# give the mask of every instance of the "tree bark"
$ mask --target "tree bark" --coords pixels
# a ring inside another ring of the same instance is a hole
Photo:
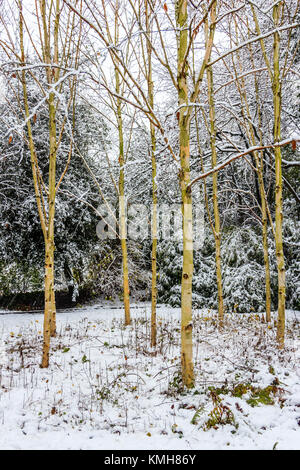
[[[119,200],[120,222],[120,234],[122,254],[123,282],[123,292],[125,316],[125,326],[131,325],[130,308],[129,273],[128,268],[127,231],[126,228],[126,212],[125,189],[125,172],[124,167],[125,163],[124,146],[123,121],[122,116],[122,108],[121,99],[118,95],[116,99],[117,107],[117,121],[119,137]],[[119,38],[118,13],[118,1],[116,5],[115,22],[115,42],[117,45]],[[121,91],[120,76],[119,72],[116,66],[115,67],[116,94],[119,95]]]
[[[285,334],[285,264],[283,248],[283,211],[282,188],[282,160],[281,147],[275,147],[275,177],[276,181],[275,200],[275,227],[276,249],[276,253],[278,277],[278,312],[277,335],[277,339],[280,349],[284,348]],[[281,137],[281,90],[280,67],[280,40],[279,31],[274,32],[274,45],[273,43],[274,53],[273,94],[274,114],[274,143],[279,142]],[[279,25],[280,13],[282,6],[282,2],[273,5],[273,18],[275,27]]]
[[[157,330],[156,317],[157,295],[157,218],[158,214],[157,213],[158,191],[156,179],[157,173],[155,152],[156,148],[156,139],[155,128],[152,122],[150,121],[151,156],[152,172],[152,205],[153,203],[152,212],[152,250],[151,254],[152,268],[151,299],[151,347],[155,347],[157,343]],[[152,52],[150,34],[150,30],[148,8],[148,0],[145,0],[146,28],[148,38],[147,45],[148,75],[147,73],[148,93],[149,106],[153,109],[154,105],[154,88],[152,76]]]
[[[124,298],[125,320],[125,325],[129,325],[131,323],[130,312],[129,280],[128,262],[127,241],[126,218],[125,188],[124,155],[124,149],[123,126],[122,118],[121,105],[120,101],[118,100],[117,106],[119,138],[119,162],[120,166],[119,179],[119,200],[120,222],[120,233],[122,253],[123,279],[123,292]],[[116,71],[116,77],[118,74]]]
[[[214,218],[214,227],[215,249],[215,257],[216,271],[218,295],[218,314],[219,326],[222,327],[224,319],[224,308],[223,295],[222,282],[221,259],[221,232],[219,211],[218,198],[218,174],[216,171],[213,175],[213,196]],[[208,92],[210,111],[210,139],[212,155],[212,167],[214,168],[217,164],[216,140],[215,117],[215,111],[213,77],[213,72],[211,66],[207,70]]]
[[[193,345],[192,304],[193,253],[193,224],[192,201],[192,195],[191,190],[187,187],[190,183],[190,117],[187,111],[188,107],[183,106],[188,103],[188,65],[185,59],[188,43],[188,25],[187,0],[177,0],[176,5],[176,21],[179,32],[177,61],[178,65],[178,75],[177,80],[179,107],[180,105],[179,122],[179,136],[180,158],[181,167],[180,174],[182,201],[183,231],[183,257],[182,280],[181,305],[181,355],[182,377],[184,386],[190,388],[194,386]]]
[[[54,289],[54,248],[53,239],[51,240],[50,238],[45,241],[45,301],[44,318],[43,341],[43,350],[41,367],[46,369],[49,365],[50,339],[53,334],[54,330],[53,323],[55,316],[55,303],[53,295]]]

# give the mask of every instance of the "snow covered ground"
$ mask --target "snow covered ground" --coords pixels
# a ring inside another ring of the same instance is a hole
[[[153,449],[157,450],[236,449],[300,449],[300,397],[299,328],[300,312],[289,312],[285,352],[276,350],[276,330],[262,323],[257,315],[228,315],[222,334],[217,330],[215,312],[194,311],[194,345],[196,384],[194,389],[188,392],[181,389],[180,374],[180,310],[161,306],[158,310],[158,344],[156,352],[149,347],[150,325],[150,305],[144,304],[132,309],[133,322],[130,327],[123,327],[123,308],[93,306],[58,314],[58,336],[52,341],[51,362],[48,370],[40,369],[43,318],[41,314],[0,314],[0,449]]]

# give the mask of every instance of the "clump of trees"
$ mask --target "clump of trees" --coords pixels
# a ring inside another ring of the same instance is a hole
[[[45,310],[43,368],[49,365],[50,337],[55,335],[55,261],[66,276],[81,261],[82,282],[90,284],[95,292],[112,292],[121,285],[119,292],[124,302],[125,324],[130,325],[130,295],[140,288],[151,296],[151,348],[156,346],[156,298],[181,306],[181,359],[183,384],[190,388],[194,383],[193,358],[193,307],[207,305],[218,309],[219,329],[223,327],[226,308],[238,311],[252,309],[265,311],[265,320],[270,323],[272,310],[276,307],[278,347],[284,348],[286,300],[297,307],[299,275],[297,264],[297,217],[299,213],[297,143],[299,139],[299,40],[299,2],[295,0],[244,2],[164,0],[61,0],[36,2],[34,15],[26,11],[22,0],[15,0],[13,9],[5,0],[1,5],[1,71],[3,83],[0,176],[2,242],[6,256],[2,262],[4,271],[15,256],[14,247],[18,246],[18,259],[23,260],[27,251],[33,261],[42,240],[45,248]],[[180,242],[166,241],[160,227],[160,206],[180,203],[182,238]],[[126,227],[131,207],[139,202],[152,208],[144,218],[152,236],[134,242],[127,237]],[[92,228],[95,215],[99,217],[108,236],[99,242]],[[20,200],[27,226],[17,230],[14,205]],[[195,213],[201,204],[205,210],[201,230],[195,222]],[[32,234],[32,241],[26,235],[28,229]]]

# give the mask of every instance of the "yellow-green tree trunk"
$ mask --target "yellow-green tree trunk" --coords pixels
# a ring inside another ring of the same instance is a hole
[[[188,187],[191,181],[190,176],[190,117],[187,112],[188,96],[188,65],[185,59],[188,43],[188,25],[187,0],[177,0],[176,5],[176,21],[179,32],[179,37],[177,49],[178,76],[177,78],[179,113],[179,137],[180,159],[181,166],[180,177],[182,200],[183,230],[183,256],[182,279],[181,302],[181,359],[183,384],[189,388],[194,386],[193,345],[192,304],[193,253],[193,222],[192,199],[191,189]]]
[[[131,323],[130,312],[129,279],[128,262],[127,242],[126,219],[126,212],[125,189],[125,177],[124,166],[125,162],[124,157],[124,149],[123,128],[121,107],[121,103],[118,101],[118,118],[119,140],[119,161],[120,165],[119,180],[119,200],[120,222],[120,233],[122,253],[123,281],[123,294],[124,298],[125,320],[125,325],[129,325]]]
[[[130,298],[129,281],[128,258],[127,241],[126,218],[125,182],[125,172],[124,167],[125,163],[124,144],[122,109],[121,98],[117,95],[116,102],[116,106],[117,122],[119,138],[119,214],[120,231],[119,232],[121,241],[122,257],[123,281],[123,292],[125,316],[125,326],[130,325],[131,321],[130,312]],[[120,75],[117,67],[115,63],[115,84],[116,94],[120,96],[121,90]],[[115,21],[115,44],[117,44],[119,39],[118,8],[118,0],[116,4]]]
[[[275,228],[276,246],[277,269],[278,275],[278,314],[277,337],[280,349],[284,347],[285,333],[285,264],[283,248],[283,210],[282,187],[282,162],[281,147],[275,147],[275,176],[276,180],[275,201],[275,220],[276,224]],[[280,37],[277,30],[274,34],[274,62],[273,85],[274,122],[274,143],[280,142],[281,136],[281,90],[280,67]],[[275,28],[279,25],[280,13],[282,6],[282,1],[273,7],[273,16]]]
[[[222,282],[221,259],[221,232],[219,211],[218,198],[218,174],[216,171],[213,175],[213,196],[214,218],[214,227],[215,249],[215,257],[216,271],[218,295],[218,314],[219,326],[222,327],[224,319],[224,308],[223,295]],[[213,72],[211,66],[207,70],[208,92],[210,111],[210,139],[212,155],[212,167],[216,167],[217,163],[216,140],[215,117],[214,88],[213,83]]]
[[[266,310],[266,321],[269,322],[271,321],[271,289],[270,268],[268,248],[268,227],[267,204],[266,195],[264,186],[263,173],[263,157],[261,154],[260,162],[257,161],[258,174],[260,191],[261,202],[262,222],[262,231],[263,251],[264,255],[265,277],[265,286],[266,304],[265,302]]]
[[[152,249],[151,256],[152,268],[151,303],[151,347],[155,347],[157,342],[157,329],[156,318],[157,296],[157,216],[158,218],[157,205],[158,200],[157,193],[157,181],[156,183],[157,170],[155,153],[156,149],[156,139],[155,128],[152,122],[150,122],[151,155],[152,173],[152,201],[153,205],[152,210]],[[147,61],[148,71],[147,75],[148,91],[148,98],[151,109],[154,107],[154,86],[152,76],[152,52],[150,34],[151,34],[149,22],[148,4],[148,0],[145,0],[146,27],[147,35]]]

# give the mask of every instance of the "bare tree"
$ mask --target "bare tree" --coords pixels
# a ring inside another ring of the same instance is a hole
[[[50,336],[56,336],[56,310],[54,285],[55,245],[55,207],[56,195],[69,166],[73,148],[72,139],[73,126],[69,119],[69,112],[75,99],[76,85],[78,75],[79,53],[79,46],[81,38],[81,19],[79,22],[74,14],[70,12],[63,18],[61,1],[57,0],[50,5],[44,0],[35,3],[37,23],[37,37],[32,36],[28,23],[29,19],[24,13],[24,6],[22,0],[15,0],[15,6],[19,17],[14,20],[19,23],[18,45],[10,34],[6,22],[2,21],[8,37],[0,42],[10,62],[4,65],[4,70],[14,74],[21,84],[22,94],[18,101],[20,109],[24,116],[24,123],[23,128],[27,127],[27,134],[24,135],[30,150],[34,188],[38,211],[45,244],[45,299],[43,355],[41,367],[49,367]],[[33,132],[33,126],[36,121],[39,110],[45,102],[48,109],[49,130],[48,185],[40,168],[37,147],[38,143]],[[63,134],[67,134],[70,142],[64,170],[58,179],[56,173],[56,165]],[[35,80],[41,92],[40,100],[32,109],[29,97],[29,80]],[[25,52],[28,47],[31,55],[27,56]],[[65,83],[68,87],[68,93],[65,92]]]

